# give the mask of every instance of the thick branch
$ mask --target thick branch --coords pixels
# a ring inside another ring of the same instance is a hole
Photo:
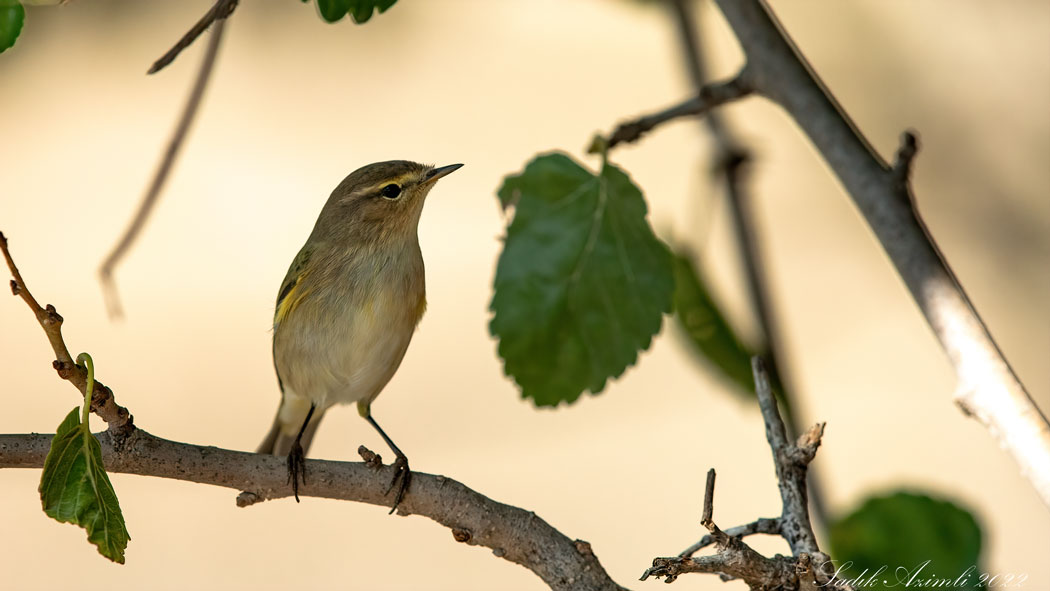
[[[588,590],[623,591],[621,587],[611,580],[586,542],[568,538],[532,512],[494,501],[450,478],[413,471],[411,487],[397,509],[401,515],[419,514],[450,528],[456,541],[490,548],[495,555],[530,569],[554,590]],[[272,455],[241,452],[169,441],[138,429],[116,446],[109,432],[99,434],[105,468],[111,472],[153,476],[220,486],[236,490],[252,490],[264,498],[274,499],[291,496],[285,460]],[[386,494],[392,474],[390,466],[375,468],[375,464],[311,460],[305,460],[309,478],[299,489],[299,495],[359,502],[388,507],[393,499]],[[50,446],[51,435],[0,435],[0,468],[41,468]]]
[[[208,45],[197,75],[175,129],[146,193],[143,197],[135,214],[122,235],[101,265],[98,271],[108,309],[111,317],[118,317],[122,315],[121,307],[113,275],[114,268],[125,255],[142,230],[154,207],[197,112],[215,63],[223,34],[225,21],[224,16],[214,24]],[[237,2],[220,1],[208,14],[213,14],[220,5],[228,3],[231,13]]]
[[[716,107],[751,94],[753,90],[750,83],[746,68],[730,80],[708,84],[703,86],[697,96],[661,111],[619,124],[607,139],[607,148],[610,149],[621,143],[636,141],[644,134],[662,124],[679,118],[701,115]]]
[[[798,123],[838,177],[882,245],[922,311],[952,363],[959,380],[955,401],[968,413],[980,421],[1019,464],[1022,472],[1033,484],[1045,503],[1050,506],[1050,426],[1010,367],[930,236],[915,208],[910,183],[904,182],[915,150],[915,143],[906,138],[899,163],[892,167],[882,160],[833,98],[761,0],[716,0],[746,54],[749,77],[755,91],[781,105]]]
[[[70,355],[61,332],[63,320],[53,305],[49,304],[42,308],[29,290],[10,254],[6,237],[0,231],[0,250],[13,277],[10,284],[13,294],[22,298],[28,305],[49,340],[56,357],[52,364],[60,377],[71,382],[82,394],[86,396],[87,382],[87,370],[76,364]],[[111,390],[95,379],[91,404],[91,410],[109,424],[110,431],[119,436],[128,434],[134,429],[132,416],[126,409],[116,404]]]

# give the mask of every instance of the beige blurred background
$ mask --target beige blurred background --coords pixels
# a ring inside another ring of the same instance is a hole
[[[487,328],[487,305],[504,222],[493,194],[503,175],[517,171],[537,152],[559,148],[580,157],[593,131],[686,97],[688,88],[669,14],[655,6],[612,0],[404,0],[365,26],[323,24],[312,7],[290,0],[245,1],[231,19],[212,84],[179,164],[143,237],[117,273],[127,318],[108,321],[94,271],[133,211],[163,149],[204,49],[199,42],[157,76],[143,73],[211,4],[207,2],[80,1],[66,7],[30,8],[21,39],[0,58],[0,224],[35,296],[59,307],[71,351],[90,351],[102,379],[147,431],[169,439],[252,450],[270,424],[279,396],[271,365],[269,325],[278,284],[332,188],[354,167],[391,157],[467,165],[432,193],[420,226],[430,308],[399,372],[373,409],[418,470],[451,476],[495,499],[533,510],[570,537],[586,539],[617,582],[650,589],[662,583],[635,581],[654,556],[675,554],[698,537],[703,472],[719,470],[716,518],[723,527],[778,513],[780,503],[759,415],[701,368],[672,331],[665,331],[624,377],[568,408],[536,411],[504,375]],[[758,98],[726,110],[758,155],[752,180],[776,305],[805,422],[829,422],[818,462],[832,510],[847,511],[866,495],[902,486],[934,491],[975,511],[986,535],[986,571],[1029,574],[1028,589],[1050,589],[1050,515],[984,429],[954,408],[952,370],[899,279],[828,169],[784,113]],[[1050,109],[1050,4],[1042,1],[876,0],[845,2],[794,0],[773,5],[805,53],[883,156],[890,156],[904,127],[919,129],[923,146],[915,170],[918,202],[936,238],[1016,370],[1045,410],[1050,404]],[[540,579],[484,549],[456,544],[447,530],[422,517],[391,518],[382,507],[309,499],[235,508],[235,491],[145,477],[112,476],[132,537],[124,567],[108,563],[87,544],[82,530],[47,519],[40,510],[36,470],[2,470],[0,474],[0,589],[37,589],[88,589],[543,589]],[[653,223],[664,235],[696,244],[720,285],[727,305],[746,324],[726,216],[705,175],[707,142],[696,123],[681,121],[613,154],[647,193]],[[1,433],[51,432],[78,399],[71,387],[55,378],[46,339],[21,301],[0,296]],[[311,454],[354,461],[358,443],[389,454],[352,408],[330,411]],[[716,9],[699,11],[721,73],[730,73],[741,57]],[[682,588],[742,589],[712,577],[688,576],[675,583]],[[755,544],[767,552],[786,552],[786,544],[768,538]]]

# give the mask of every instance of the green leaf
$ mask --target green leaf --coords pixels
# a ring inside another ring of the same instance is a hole
[[[326,22],[331,23],[337,22],[345,16],[350,8],[351,0],[317,0],[317,7],[320,15]]]
[[[650,344],[652,336],[660,330],[663,314],[671,310],[674,282],[671,258],[665,245],[656,238],[648,222],[645,199],[626,174],[607,162],[597,176],[562,153],[553,153],[536,157],[521,174],[506,177],[497,195],[504,206],[517,205],[497,267],[490,330],[500,340],[498,350],[505,363],[505,372],[521,386],[523,396],[544,407],[575,401],[585,389],[597,394],[609,379],[620,376]]]
[[[358,24],[362,24],[368,21],[372,16],[374,10],[378,10],[379,13],[383,13],[395,4],[396,0],[356,0],[355,5],[351,11],[351,15],[354,21]]]
[[[319,13],[326,22],[333,23],[340,20],[349,13],[354,21],[359,24],[366,23],[377,9],[381,14],[395,4],[397,0],[316,0]]]
[[[754,352],[744,345],[726,319],[713,298],[703,276],[691,256],[683,250],[675,253],[674,259],[675,291],[674,297],[675,317],[679,326],[685,333],[695,352],[734,384],[742,392],[754,397],[754,383],[750,360]]]
[[[120,564],[125,562],[124,552],[130,540],[114,489],[103,466],[100,444],[90,432],[87,416],[93,382],[93,369],[88,358],[89,383],[82,423],[76,407],[68,414],[58,428],[45,461],[39,488],[44,512],[55,520],[80,526],[87,531],[89,542],[97,546],[100,554]],[[78,364],[87,354],[78,355]]]
[[[0,53],[13,46],[20,34],[23,27],[25,14],[24,7],[17,2],[12,5],[8,5],[0,6]]]
[[[921,494],[905,492],[896,492],[886,496],[870,498],[856,511],[833,524],[830,529],[831,552],[836,568],[852,561],[849,568],[843,569],[842,578],[862,577],[864,581],[885,566],[882,573],[876,574],[873,585],[864,585],[865,589],[920,587],[915,579],[947,579],[958,583],[949,586],[954,589],[981,589],[979,562],[982,540],[981,529],[971,513],[949,502]]]

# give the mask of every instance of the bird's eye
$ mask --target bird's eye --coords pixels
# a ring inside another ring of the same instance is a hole
[[[380,189],[380,194],[384,197],[390,199],[396,199],[400,195],[401,191],[401,187],[396,184],[389,184]]]

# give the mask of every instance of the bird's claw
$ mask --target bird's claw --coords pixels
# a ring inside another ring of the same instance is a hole
[[[393,515],[402,500],[407,489],[411,478],[411,473],[406,455],[399,454],[395,460],[391,465],[395,471],[394,476],[391,481],[384,494],[388,494],[397,486],[397,493],[393,505],[389,513]]]
[[[299,442],[296,440],[288,456],[287,462],[288,464],[288,479],[292,487],[296,502],[299,502],[298,492],[300,480],[305,486],[306,482],[305,455]]]

